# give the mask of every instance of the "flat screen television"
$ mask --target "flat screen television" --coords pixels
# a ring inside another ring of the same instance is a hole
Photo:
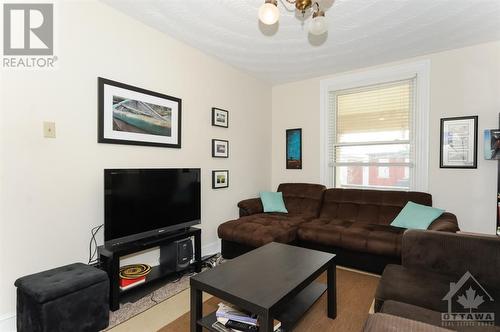
[[[104,169],[104,176],[105,197],[104,208],[105,215],[104,222],[104,240],[106,245],[115,245],[182,229],[200,223],[201,213],[201,196],[200,169]]]

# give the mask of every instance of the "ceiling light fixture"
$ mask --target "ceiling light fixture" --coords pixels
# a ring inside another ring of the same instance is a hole
[[[286,0],[289,4],[294,4],[297,10],[301,12],[304,16],[307,10],[311,9],[315,6],[316,7],[313,13],[311,21],[309,25],[309,32],[314,35],[320,35],[326,32],[328,27],[325,15],[325,12],[321,10],[318,2],[314,2],[314,4],[312,0]],[[260,7],[259,12],[259,18],[264,24],[268,25],[272,25],[276,23],[279,19],[279,13],[278,4],[277,0],[265,0],[265,3]]]

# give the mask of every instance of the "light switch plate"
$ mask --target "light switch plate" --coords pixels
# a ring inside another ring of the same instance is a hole
[[[47,138],[56,138],[56,131],[55,122],[43,122],[43,127],[44,137]]]

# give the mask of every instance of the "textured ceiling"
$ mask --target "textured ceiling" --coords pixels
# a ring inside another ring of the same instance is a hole
[[[277,1],[281,16],[279,23],[271,27],[260,24],[257,15],[258,9],[264,0],[102,0],[109,5],[171,36],[218,58],[257,77],[273,83],[280,83],[344,71],[454,48],[500,39],[500,0],[318,0],[326,12],[329,25],[329,33],[320,37],[311,37],[307,31],[309,17],[303,20],[302,15],[293,11],[294,7],[283,0]]]

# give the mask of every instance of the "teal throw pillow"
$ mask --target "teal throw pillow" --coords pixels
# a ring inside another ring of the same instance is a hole
[[[443,214],[444,210],[422,205],[409,201],[390,225],[403,228],[412,229],[419,229],[426,230],[430,225],[433,221]]]
[[[288,213],[284,203],[283,196],[282,192],[262,192],[261,191],[260,196],[262,203],[264,212],[275,212]]]

